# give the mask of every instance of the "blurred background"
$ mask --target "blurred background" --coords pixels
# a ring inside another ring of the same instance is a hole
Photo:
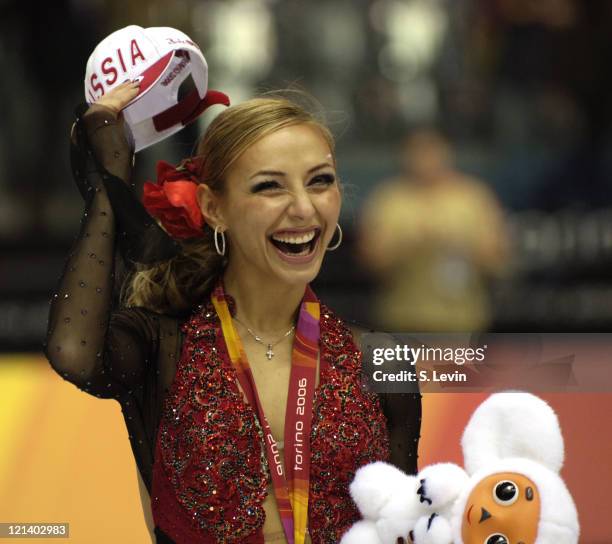
[[[0,339],[2,388],[7,389],[0,427],[3,462],[0,466],[3,505],[11,501],[22,470],[49,472],[22,452],[53,452],[69,466],[63,455],[84,438],[74,428],[57,451],[56,436],[49,410],[71,388],[83,403],[85,397],[51,373],[40,355],[50,298],[79,225],[83,204],[69,172],[68,137],[75,105],[84,99],[83,81],[86,60],[97,43],[109,33],[128,24],[177,27],[199,43],[209,64],[211,88],[223,90],[235,103],[265,91],[297,86],[317,97],[338,140],[337,158],[345,192],[342,222],[344,240],[340,250],[329,254],[316,286],[317,293],[341,315],[374,327],[398,330],[612,331],[612,109],[612,3],[608,0],[203,0],[59,0],[37,4],[0,0],[0,65],[2,69],[0,141]],[[220,108],[215,106],[196,124],[137,156],[136,181],[153,179],[156,160],[176,161],[191,154],[197,137]],[[432,429],[451,425],[445,415],[464,405],[465,421],[474,400],[451,408],[432,407],[425,420]],[[434,432],[426,437],[422,458],[431,461],[449,446]],[[123,468],[111,472],[135,479],[126,437],[120,436]],[[609,425],[601,418],[599,456],[612,458]],[[28,442],[43,413],[47,415],[49,443]],[[611,542],[610,531],[594,524],[587,542]],[[63,409],[65,413],[96,414],[101,401],[86,399],[91,405]],[[38,400],[21,413],[16,407],[31,395]],[[105,416],[91,415],[82,426],[100,425]],[[577,420],[569,436],[584,430],[584,420]],[[88,485],[97,490],[107,479],[106,474]],[[575,415],[567,399],[557,406]],[[587,444],[576,459],[587,462]],[[31,493],[22,498],[26,513]],[[612,406],[599,398],[599,409]],[[577,402],[586,409],[587,395]],[[92,513],[91,526],[101,523]],[[576,486],[579,462],[574,460]]]
[[[475,323],[500,330],[603,331],[612,328],[612,129],[612,69],[612,3],[605,0],[315,0],[154,1],[60,0],[31,9],[21,2],[2,0],[0,4],[0,64],[5,75],[0,94],[3,110],[0,132],[0,347],[9,350],[38,350],[45,327],[48,299],[77,230],[83,206],[69,172],[67,139],[74,106],[84,98],[83,81],[86,60],[97,43],[109,33],[128,24],[178,27],[200,44],[210,66],[210,87],[225,91],[235,103],[266,90],[299,86],[317,98],[338,138],[338,168],[346,189],[343,213],[344,244],[326,263],[317,288],[341,314],[375,326],[381,321],[369,306],[382,290],[410,299],[423,290],[437,291],[438,301],[412,302],[421,310],[459,292],[464,301],[477,296],[481,302],[454,326]],[[136,180],[152,179],[157,159],[173,161],[189,155],[201,130],[219,110],[216,106],[196,125],[138,155]],[[446,170],[423,182],[411,161],[409,136],[415,131],[437,133],[447,149],[420,169],[436,169],[435,160],[450,162]],[[437,257],[413,241],[389,240],[390,248],[404,257],[377,267],[381,255],[369,252],[376,229],[392,232],[409,231],[437,248]],[[398,195],[413,204],[412,221],[395,216],[387,205]],[[490,229],[498,233],[497,240],[476,240]],[[437,328],[434,308],[426,328]],[[411,320],[397,315],[398,331]],[[447,232],[455,232],[457,240],[444,240]],[[454,231],[470,217],[461,234]],[[463,302],[452,302],[458,313]],[[409,273],[411,281],[397,278]]]

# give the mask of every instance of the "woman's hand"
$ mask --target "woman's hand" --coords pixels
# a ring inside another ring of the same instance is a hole
[[[90,108],[94,108],[97,106],[104,107],[112,111],[116,118],[119,114],[133,98],[137,96],[140,83],[129,81],[119,85],[98,99]]]
[[[131,177],[132,158],[133,152],[131,143],[126,133],[123,117],[120,112],[138,94],[139,82],[125,82],[105,94],[89,107],[83,116],[82,120],[90,147],[99,163],[110,173],[128,183]]]
[[[101,97],[94,103],[89,108],[85,114],[85,118],[94,116],[97,114],[107,112],[111,113],[116,120],[121,111],[138,93],[140,83],[128,81],[121,84],[110,91]],[[76,140],[75,125],[73,125],[71,132],[71,140],[76,145]]]

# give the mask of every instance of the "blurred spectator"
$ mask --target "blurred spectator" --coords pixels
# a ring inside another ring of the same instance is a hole
[[[483,182],[460,173],[452,167],[452,153],[449,143],[442,135],[432,129],[421,129],[413,133],[402,146],[402,173],[396,178],[382,183],[367,202],[364,212],[361,231],[360,252],[364,263],[380,280],[380,288],[375,307],[377,325],[387,330],[404,331],[464,331],[486,329],[490,318],[486,280],[502,271],[507,259],[507,243],[499,203]]]

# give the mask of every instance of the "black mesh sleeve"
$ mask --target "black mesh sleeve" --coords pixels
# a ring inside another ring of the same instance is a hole
[[[73,131],[73,170],[78,186],[86,201],[80,232],[67,261],[57,289],[52,298],[45,347],[45,352],[53,368],[65,378],[84,390],[102,397],[118,397],[122,391],[131,387],[142,377],[145,363],[156,345],[156,332],[144,312],[130,311],[131,321],[124,314],[112,321],[115,244],[118,236],[114,210],[110,202],[105,182],[111,179],[116,183],[128,183],[131,175],[132,155],[131,148],[121,123],[109,109],[93,106],[78,122]]]
[[[386,418],[391,450],[390,462],[404,471],[408,474],[416,474],[418,470],[418,450],[421,422],[421,396],[419,392],[409,393],[378,393],[382,409]],[[356,346],[361,346],[361,336],[369,330],[353,322],[350,326]],[[389,335],[390,346],[394,344],[393,338]]]
[[[418,470],[418,447],[420,435],[421,417],[421,395],[417,393],[381,393],[379,396],[383,410],[386,416],[390,440],[391,454],[390,462],[404,471],[408,474],[416,474]]]

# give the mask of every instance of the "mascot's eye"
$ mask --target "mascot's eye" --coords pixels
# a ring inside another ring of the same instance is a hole
[[[485,540],[484,544],[509,544],[509,540],[506,536],[502,534],[497,533],[492,535],[491,535]]]
[[[493,493],[493,497],[496,503],[504,506],[508,506],[516,502],[519,496],[519,489],[516,483],[509,480],[505,480],[496,484]]]

